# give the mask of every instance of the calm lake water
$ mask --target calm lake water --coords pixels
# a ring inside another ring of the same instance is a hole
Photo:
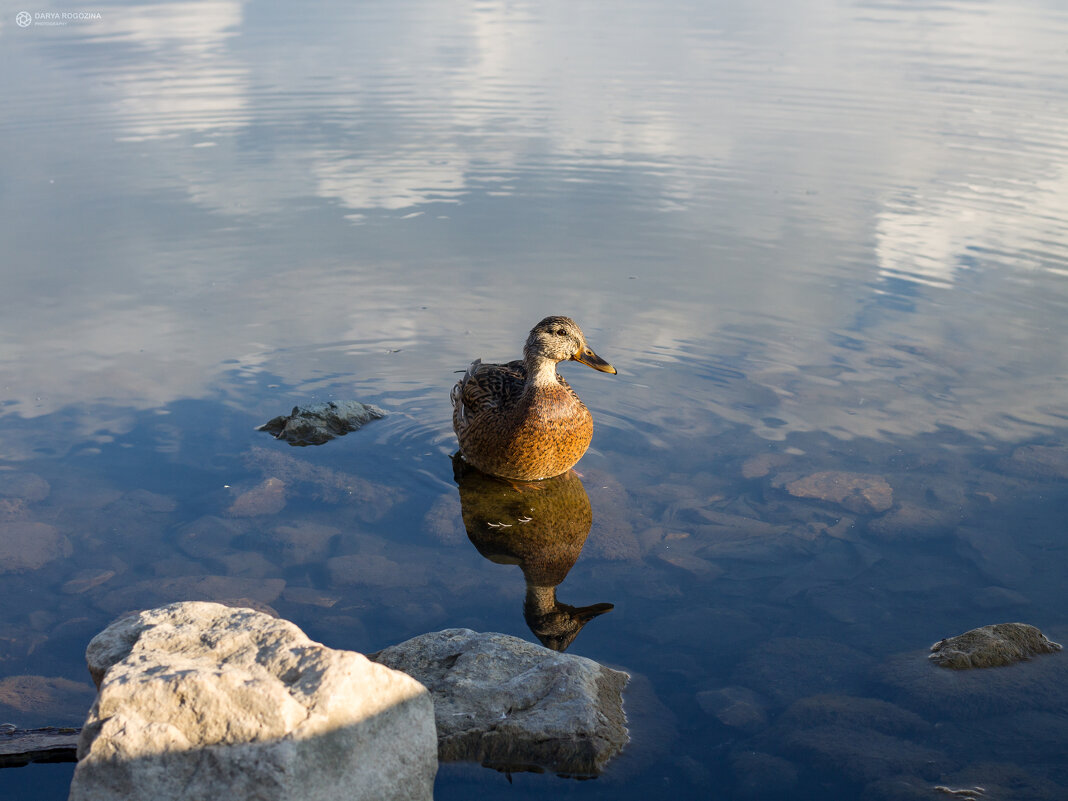
[[[985,789],[984,799],[1068,798],[1068,656],[969,674],[939,671],[925,660],[930,643],[984,624],[1024,620],[1061,642],[1068,634],[1064,582],[1068,566],[1068,8],[1058,2],[591,2],[206,2],[24,6],[27,11],[91,10],[100,18],[20,28],[10,3],[0,17],[0,238],[4,244],[0,354],[0,723],[80,724],[92,696],[82,653],[89,638],[120,613],[180,599],[248,599],[271,607],[329,646],[370,652],[424,632],[459,626],[537,639],[524,618],[525,574],[466,535],[453,471],[449,389],[469,361],[517,359],[528,328],[549,313],[573,316],[618,376],[560,367],[595,415],[594,444],[577,468],[594,517],[588,533],[561,526],[557,600],[570,605],[614,604],[580,631],[567,651],[627,670],[632,745],[594,782],[443,765],[436,798],[511,798],[938,799],[937,786]],[[388,417],[322,447],[290,448],[253,428],[298,403],[352,399],[381,405]],[[72,765],[0,770],[0,798],[64,799]],[[877,499],[806,497],[806,476],[847,472]]]

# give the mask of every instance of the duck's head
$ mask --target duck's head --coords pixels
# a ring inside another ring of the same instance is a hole
[[[613,366],[598,356],[587,344],[583,332],[571,318],[560,316],[552,316],[544,319],[532,329],[524,346],[524,356],[529,359],[531,357],[548,359],[554,362],[569,360],[575,360],[599,371],[613,374],[617,372]]]

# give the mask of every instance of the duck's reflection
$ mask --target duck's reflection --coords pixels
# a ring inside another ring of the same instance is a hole
[[[592,512],[589,498],[578,475],[572,469],[560,476],[533,483],[514,484],[486,475],[468,465],[457,454],[453,459],[454,478],[459,488],[463,521],[470,540],[484,557],[496,563],[519,565],[526,581],[524,620],[543,646],[564,652],[590,620],[613,609],[613,604],[601,603],[579,607],[559,602],[556,590],[578,558],[592,525]]]

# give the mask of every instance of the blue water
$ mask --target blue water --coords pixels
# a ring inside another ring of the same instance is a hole
[[[329,646],[370,652],[427,631],[459,626],[537,639],[525,620],[522,570],[483,558],[465,532],[454,474],[449,388],[469,361],[517,359],[529,327],[548,314],[572,315],[618,376],[560,367],[595,415],[594,444],[578,466],[594,522],[556,597],[569,605],[614,604],[584,627],[567,650],[630,672],[631,746],[594,782],[442,765],[435,797],[612,798],[908,799],[936,797],[934,787],[983,788],[991,800],[1068,797],[1064,655],[985,673],[943,674],[925,664],[929,644],[980,625],[1021,619],[1064,642],[1068,485],[1068,8],[1045,2],[552,3],[436,2],[278,4],[219,0],[97,6],[94,20],[19,28],[13,7],[0,16],[0,242],[4,310],[0,322],[0,723],[80,724],[92,696],[83,658],[86,641],[119,613],[179,599],[248,599],[271,607]],[[323,447],[290,448],[253,429],[293,405],[337,399],[376,403],[389,416]],[[889,509],[791,494],[792,483],[826,470],[886,481]],[[0,797],[23,797],[31,775],[41,798],[64,798],[70,765],[0,770]],[[345,568],[363,553],[382,569],[370,575]]]

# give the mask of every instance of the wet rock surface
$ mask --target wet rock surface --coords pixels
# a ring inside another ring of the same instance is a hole
[[[99,689],[79,742],[79,761],[69,795],[72,801],[137,798],[178,799],[215,797],[222,787],[234,799],[277,798],[430,799],[437,765],[433,710],[427,690],[409,677],[376,664],[357,653],[330,649],[308,639],[295,625],[253,611],[206,603],[180,603],[122,618],[95,637],[85,652],[90,672]]]
[[[1063,649],[1060,644],[1050,641],[1036,627],[1021,623],[1004,623],[984,626],[938,642],[931,646],[930,660],[941,667],[959,670],[1004,666],[1027,660],[1036,655],[1054,653]]]
[[[621,692],[629,676],[582,657],[561,654],[507,635],[475,632],[467,629],[450,629],[417,637],[372,655],[377,662],[409,674],[427,687],[433,695],[439,742],[439,758],[443,761],[474,761],[506,771],[543,770],[579,777],[596,775],[628,742]]]
[[[338,437],[357,430],[370,421],[384,417],[385,413],[380,408],[351,400],[294,407],[289,414],[276,417],[257,429],[268,433],[293,445],[319,445]]]

